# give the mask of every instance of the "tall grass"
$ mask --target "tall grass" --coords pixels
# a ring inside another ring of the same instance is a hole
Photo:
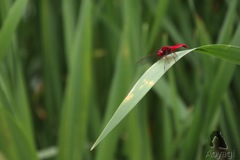
[[[240,32],[239,9],[240,5],[237,0],[225,1],[213,1],[205,0],[201,1],[155,0],[146,1],[134,0],[113,1],[107,0],[98,1],[90,0],[44,0],[38,1],[16,0],[0,0],[0,159],[18,160],[27,159],[60,159],[77,160],[95,159],[99,160],[114,159],[148,160],[153,159],[177,159],[181,160],[192,159],[211,159],[205,156],[209,149],[210,136],[213,131],[220,130],[228,145],[230,151],[234,150],[236,160],[240,158],[239,124],[240,102],[239,82],[240,74],[238,66],[229,62],[198,54],[190,54],[182,59],[154,86],[152,91],[143,98],[138,105],[91,153],[90,148],[132,86],[145,70],[146,66],[140,67],[136,65],[137,60],[143,56],[154,52],[164,45],[173,45],[177,43],[186,43],[190,48],[213,43],[230,44],[240,46]]]

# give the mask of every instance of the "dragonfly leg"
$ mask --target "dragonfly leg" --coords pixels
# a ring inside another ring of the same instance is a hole
[[[164,63],[164,71],[166,71],[166,60]]]
[[[164,71],[166,71],[166,65],[169,65],[167,64],[171,62],[169,60],[166,55],[165,57],[164,55],[164,61],[165,59],[164,66]]]
[[[174,54],[178,60],[178,57],[176,53],[174,51]]]
[[[171,53],[171,54],[173,58],[175,61],[175,63],[177,58],[178,60],[178,57],[176,53],[174,52]]]
[[[165,63],[167,61],[169,63],[170,63],[169,58],[168,60],[167,56],[164,56],[166,59]]]

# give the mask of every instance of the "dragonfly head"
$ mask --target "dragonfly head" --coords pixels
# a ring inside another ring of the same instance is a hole
[[[157,52],[157,53],[159,57],[161,57],[165,55],[167,55],[168,49],[168,47],[164,46]]]

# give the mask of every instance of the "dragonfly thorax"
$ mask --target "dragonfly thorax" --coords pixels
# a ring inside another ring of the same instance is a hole
[[[158,49],[157,55],[160,57],[167,55],[171,53],[171,48],[168,46],[163,46],[159,51]]]

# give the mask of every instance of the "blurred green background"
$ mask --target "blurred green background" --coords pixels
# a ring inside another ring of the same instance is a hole
[[[91,146],[97,138],[108,121],[131,88],[147,67],[140,67],[135,64],[141,57],[155,52],[164,45],[173,45],[179,43],[186,43],[190,48],[213,43],[230,44],[240,46],[240,5],[237,0],[187,0],[54,0],[0,0],[0,128],[0,160],[32,160],[36,159],[61,160],[158,160],[215,159],[214,155],[206,156],[209,150],[210,136],[213,131],[220,130],[228,146],[229,159],[240,159],[240,153],[240,106],[240,68],[232,63],[207,56],[193,53],[185,57],[170,69],[166,74],[140,102],[136,108],[91,152]]]

